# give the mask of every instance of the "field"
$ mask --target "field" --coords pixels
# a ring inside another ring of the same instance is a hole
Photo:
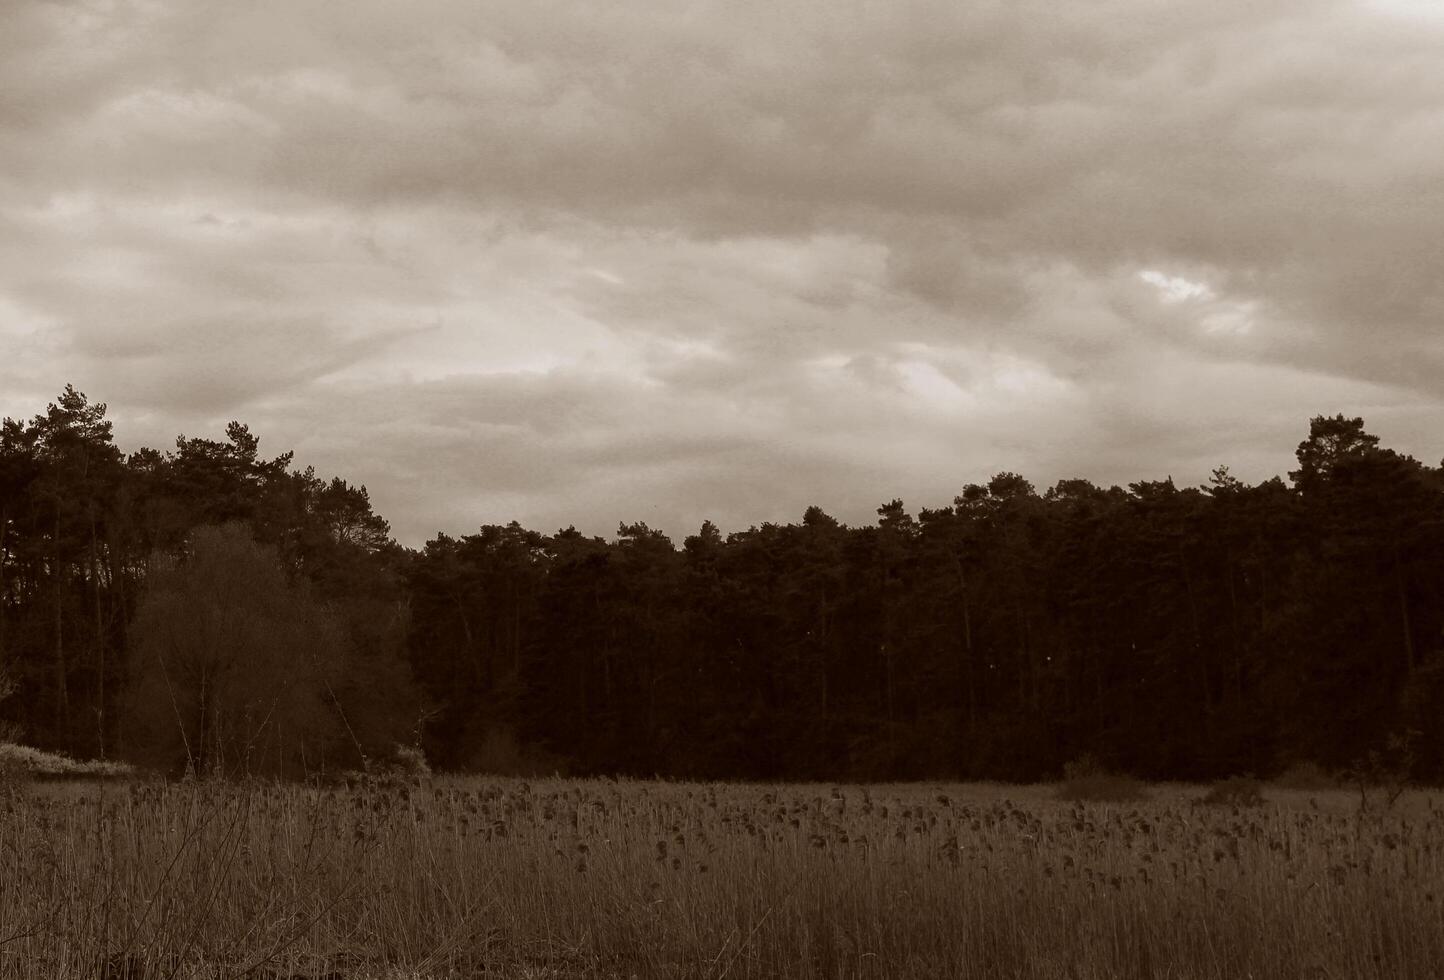
[[[1052,788],[966,785],[776,786],[594,781],[455,780],[442,778],[334,788],[145,783],[23,786],[0,790],[0,978],[324,977],[329,978],[831,977],[1128,978],[1435,978],[1444,975],[1444,797],[1418,791],[1360,813],[1358,794],[1267,789],[1263,806],[1202,806],[1198,787],[1155,787],[1143,802],[1078,804],[1060,801]]]

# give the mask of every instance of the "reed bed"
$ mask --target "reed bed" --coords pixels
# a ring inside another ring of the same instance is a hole
[[[1363,812],[1343,793],[1268,792],[1261,807],[1204,806],[1190,789],[1156,789],[1147,800],[1117,804],[1062,802],[1047,788],[956,786],[756,786],[633,782],[434,779],[326,787],[164,783],[12,788],[0,793],[0,978],[143,980],[154,978],[710,978],[812,977],[1145,978],[1436,978],[1444,975],[1444,809],[1436,796],[1412,791],[1386,812]]]

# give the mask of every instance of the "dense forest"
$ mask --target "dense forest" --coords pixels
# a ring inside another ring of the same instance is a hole
[[[362,487],[293,468],[290,453],[267,459],[247,426],[232,422],[222,440],[180,437],[172,450],[120,451],[104,406],[69,387],[44,412],[0,429],[0,737],[89,756],[130,757],[168,770],[289,775],[352,768],[411,744],[442,768],[734,778],[1045,778],[1084,754],[1144,777],[1203,778],[1243,772],[1264,775],[1302,761],[1337,770],[1389,750],[1420,779],[1444,778],[1444,472],[1380,446],[1359,418],[1313,418],[1290,475],[1247,486],[1220,467],[1203,488],[1144,481],[1119,489],[1068,479],[1043,492],[1012,472],[964,486],[950,505],[911,513],[897,499],[880,506],[875,526],[849,527],[810,506],[796,524],[768,524],[725,535],[708,522],[679,545],[644,524],[622,524],[615,540],[491,525],[457,538],[440,533],[417,552],[397,545]]]

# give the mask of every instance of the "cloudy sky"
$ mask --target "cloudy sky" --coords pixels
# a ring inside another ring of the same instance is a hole
[[[1437,2],[897,0],[484,0],[7,0],[0,4],[0,415],[31,416],[69,381],[110,406],[122,447],[169,446],[179,433],[220,438],[226,420],[246,421],[268,450],[364,484],[404,544],[505,520],[605,534],[638,519],[680,538],[709,517],[725,530],[796,518],[812,502],[853,523],[896,495],[913,507],[945,505],[962,486],[1008,468],[1044,487],[1063,477],[1201,483],[1219,462],[1250,481],[1286,471],[1312,414],[1360,413],[1387,444],[1436,463],[1444,451],[1444,19]]]

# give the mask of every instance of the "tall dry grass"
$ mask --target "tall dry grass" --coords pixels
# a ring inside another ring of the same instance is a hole
[[[1199,806],[1193,793],[1156,788],[1145,802],[1110,805],[1059,801],[1049,788],[721,786],[627,782],[435,781],[343,788],[156,784],[16,789],[0,798],[0,976],[8,978],[141,977],[723,977],[1278,978],[1434,978],[1444,975],[1444,811],[1435,797],[1412,792],[1388,813],[1357,816],[1346,794],[1273,793],[1262,807]]]

